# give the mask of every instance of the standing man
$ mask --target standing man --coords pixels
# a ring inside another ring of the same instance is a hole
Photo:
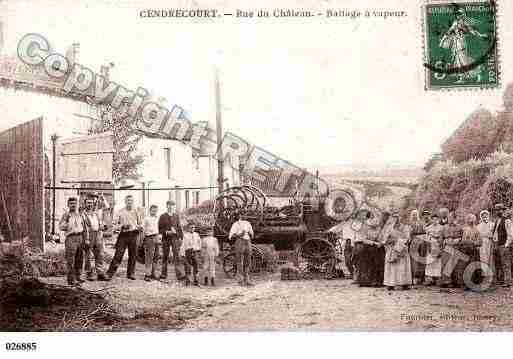
[[[95,280],[93,273],[93,268],[91,262],[93,256],[94,258],[95,264],[94,268],[96,272],[98,280],[102,281],[106,280],[103,267],[103,255],[104,251],[103,232],[106,228],[95,206],[95,201],[93,196],[89,196],[86,200],[85,205],[87,205],[83,214],[87,230],[88,237],[84,246],[85,258],[85,270],[87,274],[87,279],[91,281]]]
[[[504,215],[505,207],[502,203],[498,203],[494,207],[496,213],[497,219],[494,226],[493,241],[495,244],[495,258],[500,259],[500,267],[497,267],[496,274],[497,280],[502,277],[502,285],[506,287],[510,287],[512,283],[511,264],[511,255],[510,248],[513,240],[512,235],[511,220]],[[499,277],[499,272],[501,272],[502,276]]]
[[[113,220],[114,229],[120,232],[115,246],[116,250],[107,272],[107,280],[110,280],[117,270],[128,247],[128,255],[127,278],[131,280],[135,280],[135,274],[137,247],[137,241],[139,234],[142,229],[142,218],[134,207],[133,204],[133,196],[128,194],[125,198],[125,208],[121,209],[115,216]]]
[[[183,234],[179,217],[175,212],[175,202],[171,201],[166,201],[167,212],[161,215],[158,222],[158,226],[159,232],[162,236],[162,249],[163,253],[162,264],[161,279],[166,279],[168,272],[168,265],[170,250],[172,248],[173,262],[177,280],[181,280],[184,279],[184,275],[180,269],[180,263],[179,252],[182,244]]]
[[[81,279],[81,268],[83,261],[83,252],[84,240],[87,235],[86,227],[83,216],[78,212],[78,201],[76,197],[70,197],[67,203],[68,207],[68,211],[64,213],[59,223],[59,229],[65,233],[65,253],[67,268],[67,281],[70,286],[79,285],[85,281]]]
[[[253,230],[251,224],[247,221],[241,219],[240,214],[238,211],[235,215],[236,222],[234,222],[230,230],[229,237],[230,240],[235,239],[235,246],[237,269],[238,276],[242,278],[240,285],[253,286],[249,279],[249,273],[251,265],[251,261],[252,247],[251,242],[254,236]]]
[[[148,282],[155,279],[158,279],[155,272],[159,254],[159,244],[161,235],[159,233],[158,226],[158,222],[159,218],[157,217],[158,205],[150,205],[150,212],[148,216],[144,218],[144,240],[145,262],[145,275],[144,279]]]

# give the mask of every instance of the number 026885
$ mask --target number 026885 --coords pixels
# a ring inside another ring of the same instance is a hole
[[[33,351],[37,350],[37,343],[33,342],[29,343],[27,342],[19,343],[11,342],[7,342],[5,345],[5,349],[8,351]]]

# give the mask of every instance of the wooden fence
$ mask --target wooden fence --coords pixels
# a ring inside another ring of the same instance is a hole
[[[28,245],[43,250],[44,240],[44,160],[43,137],[43,118],[38,118],[0,133],[0,230],[5,238],[9,240],[18,240],[29,236]]]

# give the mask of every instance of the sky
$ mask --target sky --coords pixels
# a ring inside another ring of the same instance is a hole
[[[513,70],[506,66],[505,59],[513,58],[513,35],[499,22],[499,40],[502,64],[502,86],[499,90],[473,91],[424,91],[424,80],[421,8],[422,0],[342,0],[338,1],[286,0],[278,2],[281,9],[372,9],[405,10],[409,16],[398,19],[256,19],[224,18],[202,21],[179,19],[139,18],[142,9],[181,7],[216,8],[222,13],[244,9],[277,8],[276,1],[189,1],[92,0],[84,4],[61,0],[17,1],[0,1],[0,9],[4,23],[4,54],[14,54],[17,42],[26,33],[34,32],[44,35],[62,55],[73,42],[80,42],[79,63],[98,70],[102,63],[114,62],[112,79],[132,89],[142,86],[167,99],[168,103],[183,106],[194,121],[215,121],[213,74],[216,65],[220,72],[224,128],[302,167],[371,166],[422,166],[432,153],[440,151],[440,144],[477,108],[484,107],[493,112],[501,110],[502,94],[506,84],[513,81]],[[499,15],[513,12],[513,3],[502,1]]]

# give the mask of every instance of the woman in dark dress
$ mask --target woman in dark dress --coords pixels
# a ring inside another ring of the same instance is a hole
[[[427,250],[426,231],[425,229],[426,225],[425,221],[421,220],[417,210],[413,210],[410,215],[410,219],[409,224],[411,232],[411,239],[409,251],[412,258],[411,262],[414,284],[423,284],[425,277],[425,259],[427,255]]]
[[[353,223],[352,228],[354,232],[354,246],[352,262],[354,267],[354,282],[362,287],[367,287],[382,286],[383,282],[384,258],[385,256],[383,247],[379,240],[381,231],[380,223],[374,223],[372,213],[368,210],[360,210],[357,214],[357,219]]]
[[[367,238],[369,227],[366,223],[369,213],[362,211],[358,211],[351,225],[351,229],[353,232],[353,241],[354,247],[352,255],[352,262],[354,269],[353,279],[355,284],[357,284],[361,287],[372,286],[373,282],[372,264],[373,252],[373,245],[369,242]]]

